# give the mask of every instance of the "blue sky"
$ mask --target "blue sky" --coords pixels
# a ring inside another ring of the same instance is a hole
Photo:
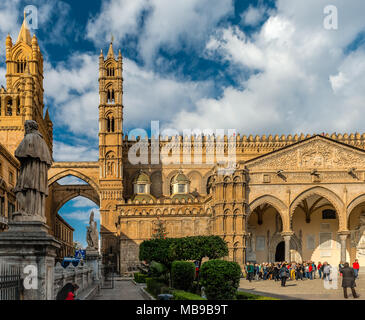
[[[38,10],[38,28],[36,32],[45,60],[45,102],[54,123],[54,159],[60,161],[79,161],[98,160],[98,58],[101,47],[106,54],[112,34],[115,50],[121,49],[124,59],[124,133],[134,128],[149,128],[151,120],[160,120],[160,126],[179,129],[234,128],[242,134],[282,134],[334,132],[364,132],[365,64],[364,38],[365,24],[365,2],[361,0],[331,0],[338,10],[338,30],[324,29],[324,8],[330,3],[326,0],[274,0],[270,1],[228,0],[115,0],[77,1],[35,0],[30,2],[13,0],[0,2],[0,83],[5,84],[5,38],[8,33],[16,40],[21,23],[25,5],[33,4]],[[85,200],[75,199],[63,207],[61,212],[76,229],[75,239],[84,240],[86,222],[93,205]]]

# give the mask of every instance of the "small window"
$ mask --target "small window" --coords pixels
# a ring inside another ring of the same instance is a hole
[[[14,177],[13,172],[10,171],[9,174],[9,183],[12,184],[14,183]]]
[[[336,211],[329,209],[325,210],[323,210],[322,213],[322,219],[336,219]]]
[[[185,193],[185,184],[179,184],[178,187],[178,193]]]
[[[141,183],[141,185],[137,185],[137,192],[140,193],[145,193],[146,185],[142,185]]]

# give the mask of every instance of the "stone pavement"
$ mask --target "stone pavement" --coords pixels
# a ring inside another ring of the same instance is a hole
[[[344,299],[343,294],[343,290],[341,284],[342,278],[339,277],[337,283],[337,289],[325,289],[323,280],[318,279],[310,280],[288,280],[285,287],[281,287],[281,282],[276,282],[273,280],[266,280],[252,281],[251,283],[245,279],[241,279],[240,284],[240,289],[243,291],[256,294],[273,297],[285,300],[365,300],[365,274],[360,276],[361,278],[357,279],[356,282],[357,287],[355,288],[357,293],[361,297],[358,299],[354,299],[352,296],[351,289],[348,289],[348,299]]]
[[[123,280],[119,281],[117,279],[114,283],[114,289],[102,289],[99,295],[98,295],[93,299],[96,300],[145,300],[143,296],[141,295],[139,286],[134,285],[133,281],[127,280]]]

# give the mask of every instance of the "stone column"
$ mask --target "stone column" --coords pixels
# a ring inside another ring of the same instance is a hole
[[[290,262],[290,241],[293,234],[294,233],[287,232],[283,232],[282,235],[284,239],[285,245],[285,260],[286,262]]]
[[[340,233],[339,236],[341,244],[341,260],[342,262],[346,262],[346,251],[347,243],[348,233]]]

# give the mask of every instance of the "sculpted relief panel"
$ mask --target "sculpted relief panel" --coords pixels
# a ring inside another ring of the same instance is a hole
[[[302,168],[305,169],[321,168],[326,169],[336,168],[343,169],[347,169],[353,167],[355,163],[357,167],[365,167],[365,153],[363,154],[359,151],[349,149],[328,141],[325,141],[318,137],[317,139],[304,144],[299,145],[284,151],[271,155],[253,163],[252,165],[248,164],[248,167],[252,166],[252,167],[260,169],[271,169],[275,168],[286,169],[293,169],[297,170]]]

